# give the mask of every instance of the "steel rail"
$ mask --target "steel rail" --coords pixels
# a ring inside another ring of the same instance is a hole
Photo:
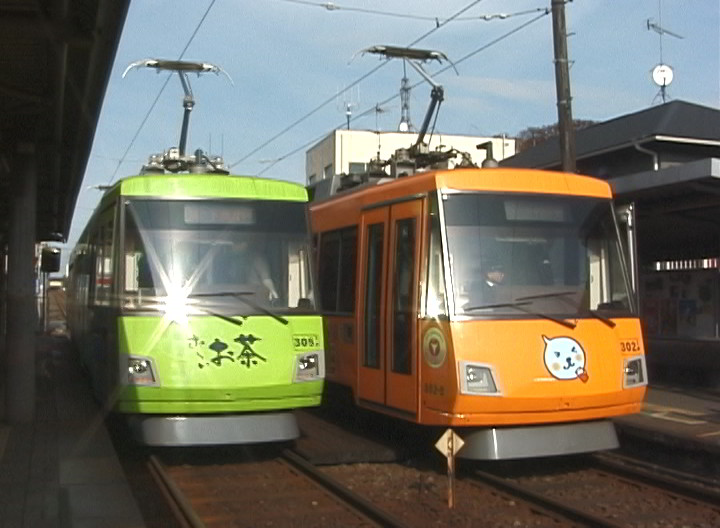
[[[206,526],[196,513],[187,498],[178,487],[155,455],[151,455],[148,462],[148,466],[151,474],[167,501],[173,513],[180,524],[185,528],[206,528]]]
[[[67,317],[65,301],[61,302],[58,298],[60,295],[56,293],[52,295],[53,303],[55,307],[60,313],[65,320]],[[48,301],[50,297],[50,295],[48,292]]]
[[[604,470],[618,476],[641,482],[644,486],[652,486],[679,497],[705,503],[709,506],[720,510],[720,484],[705,480],[703,485],[695,483],[689,479],[696,478],[691,475],[653,465],[616,454],[605,453],[593,455],[593,460],[600,470]]]
[[[369,501],[348,489],[337,481],[319,470],[313,465],[291,450],[284,450],[281,455],[288,463],[325,488],[334,495],[339,497],[358,512],[381,526],[391,528],[405,528],[407,525],[396,519],[386,512],[377,508]]]
[[[546,510],[559,515],[568,520],[580,523],[584,526],[594,528],[623,528],[625,524],[614,523],[606,519],[567,505],[561,502],[549,498],[541,493],[538,493],[502,478],[480,470],[473,470],[471,474],[474,479],[479,480],[486,484],[540,507]],[[468,482],[474,482],[470,478]]]

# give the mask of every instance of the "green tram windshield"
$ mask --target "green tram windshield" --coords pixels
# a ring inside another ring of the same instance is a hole
[[[306,204],[302,202],[258,200],[176,200],[126,199],[125,203],[124,256],[124,308],[146,309],[170,298],[187,299],[195,313],[215,313],[241,315],[259,313],[314,310],[308,254],[309,240]]]
[[[518,194],[459,193],[444,195],[442,207],[444,212],[451,285],[455,314],[463,316],[503,316],[523,317],[523,314],[562,317],[616,317],[629,316],[633,313],[635,304],[631,294],[611,200],[585,197]]]

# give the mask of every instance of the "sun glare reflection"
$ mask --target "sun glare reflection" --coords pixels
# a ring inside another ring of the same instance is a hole
[[[188,296],[189,291],[176,283],[170,283],[166,291],[167,295],[160,309],[165,312],[165,317],[169,319],[170,323],[176,323],[186,330],[189,326],[188,313],[190,309]]]
[[[145,344],[143,354],[148,355],[160,339],[173,324],[177,325],[186,336],[192,336],[192,332],[188,315],[197,315],[205,312],[193,307],[194,300],[189,297],[200,278],[210,263],[219,246],[215,245],[206,254],[197,268],[193,270],[188,280],[183,280],[187,273],[176,263],[171,263],[167,270],[152,244],[147,245],[149,256],[159,273],[159,277],[166,295],[157,297],[157,302],[150,307],[164,314],[159,321],[150,338]]]

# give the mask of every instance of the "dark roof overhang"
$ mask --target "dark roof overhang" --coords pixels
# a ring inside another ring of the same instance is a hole
[[[648,199],[661,196],[666,197],[673,194],[678,195],[686,195],[692,192],[710,193],[714,195],[720,194],[720,158],[708,158],[655,170],[647,171],[611,179],[609,182],[617,199],[621,200],[636,199]]]
[[[3,73],[0,83],[0,235],[0,245],[6,237],[15,184],[22,175],[21,155],[32,156],[37,178],[37,208],[36,241],[67,239],[75,205],[86,167],[104,94],[129,5],[129,0],[72,0],[65,2],[34,2],[22,0],[0,0],[0,67]]]

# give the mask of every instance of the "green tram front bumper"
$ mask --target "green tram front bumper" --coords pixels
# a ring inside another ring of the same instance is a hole
[[[156,387],[124,387],[114,407],[116,411],[123,413],[184,414],[230,413],[256,411],[266,411],[315,406],[319,405],[322,397],[323,380],[284,385],[279,387],[255,387],[228,390],[218,389],[179,389]]]

